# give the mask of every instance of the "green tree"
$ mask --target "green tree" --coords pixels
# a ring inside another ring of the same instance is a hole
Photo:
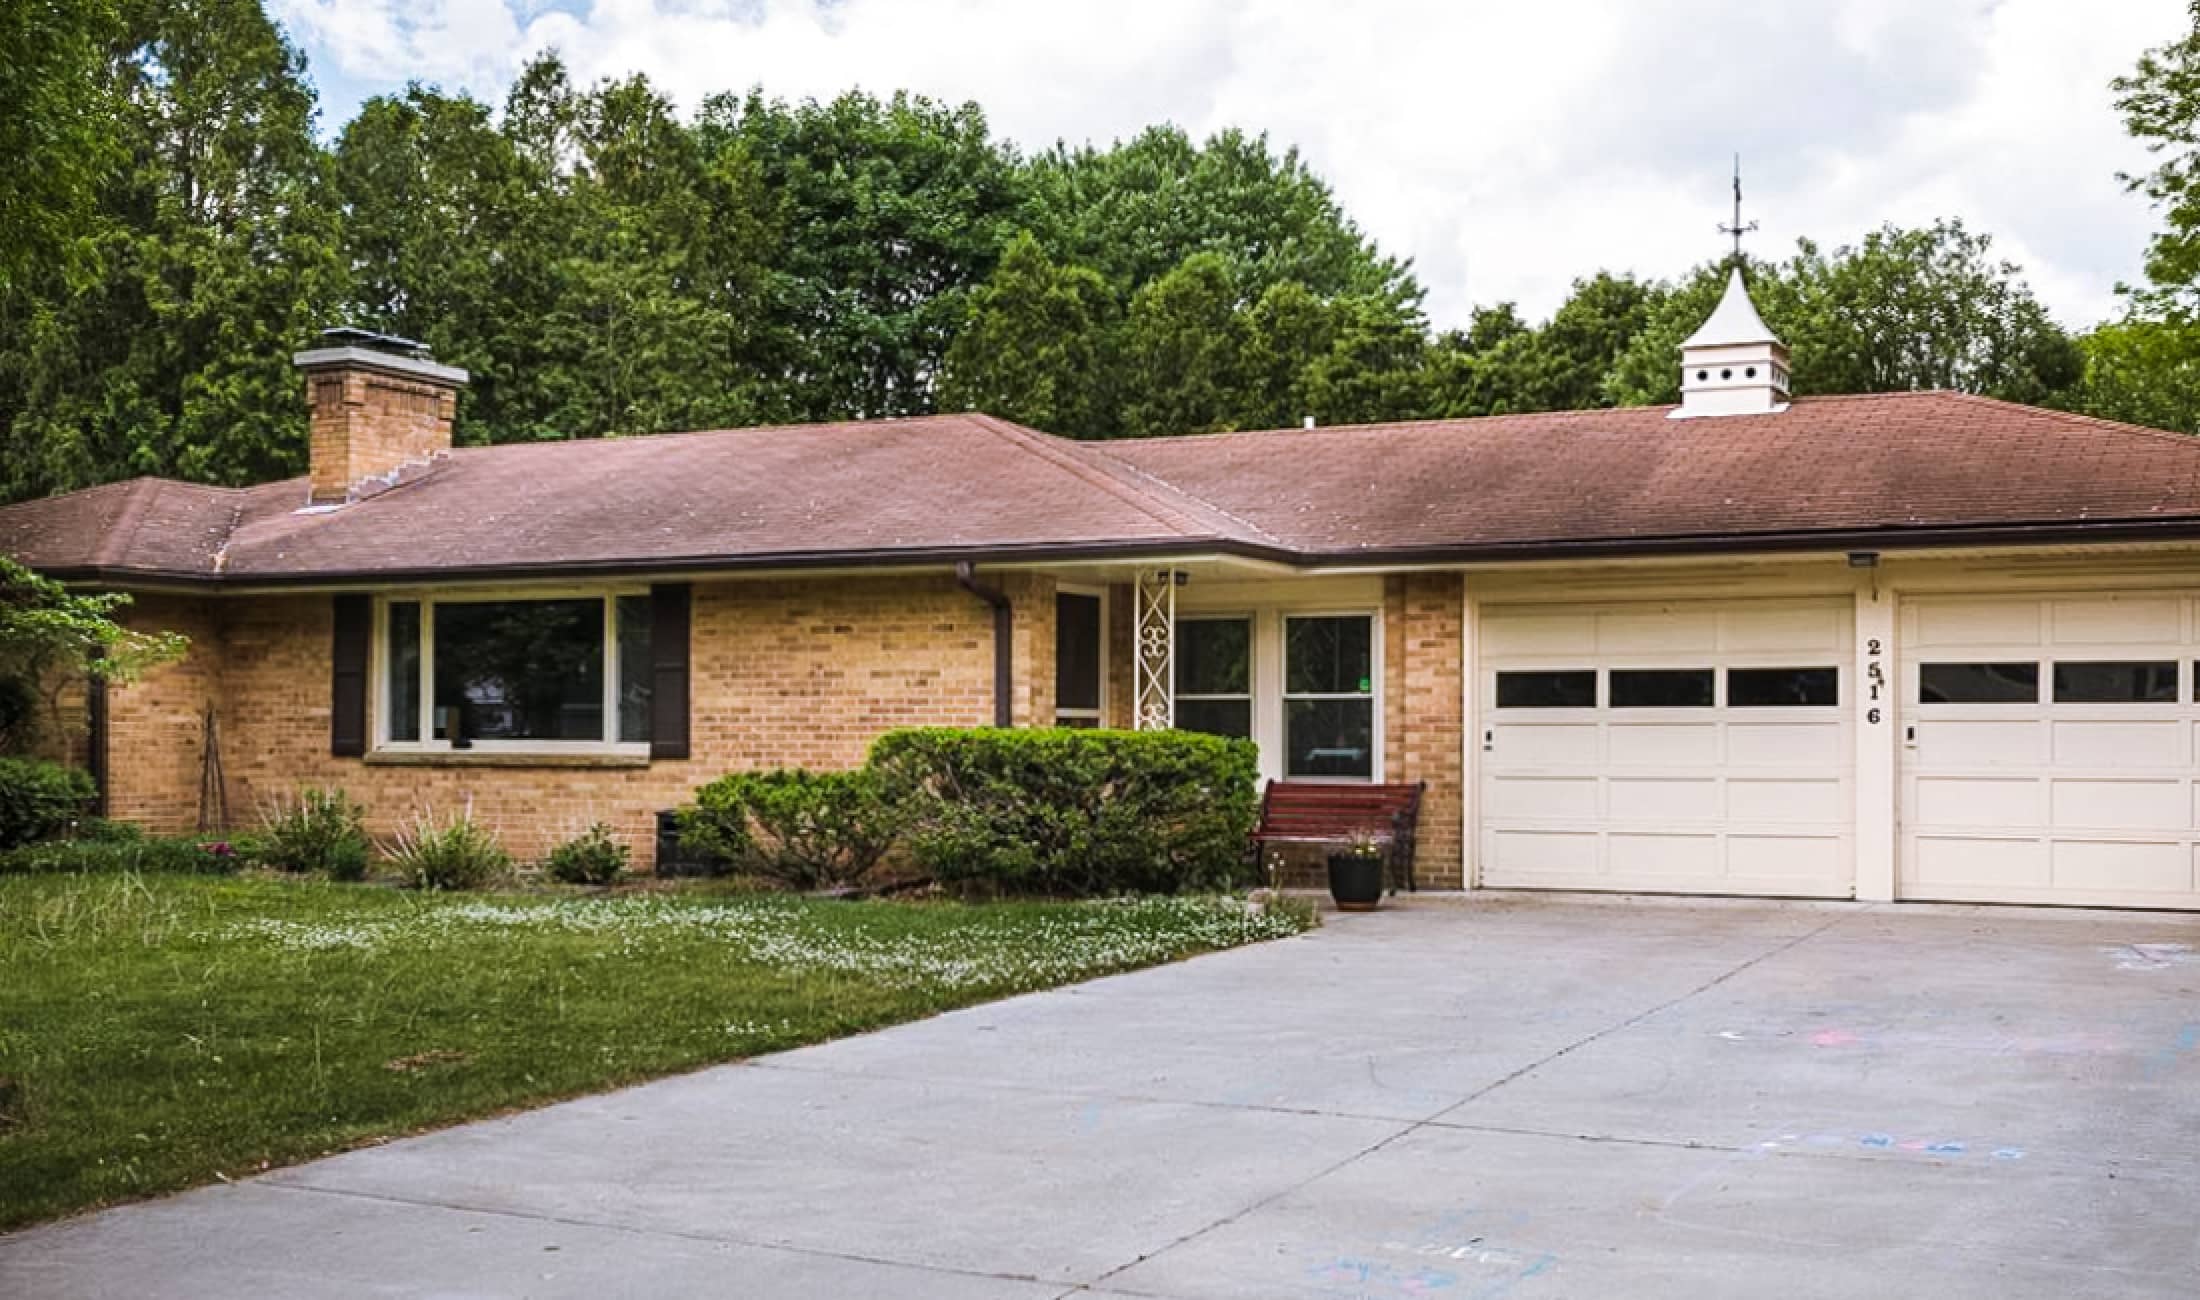
[[[2103,325],[2078,340],[2085,358],[2083,381],[2062,402],[2071,409],[2104,418],[2189,433],[2200,432],[2200,339],[2191,323],[2137,318]]]
[[[0,189],[0,284],[2,292],[20,276],[47,268],[76,269],[87,254],[83,238],[107,173],[123,156],[111,125],[112,106],[102,65],[118,27],[112,0],[0,0],[0,159],[6,159],[7,181]]]
[[[1125,330],[1121,380],[1126,396],[1121,410],[1122,432],[1129,436],[1154,436],[1236,429],[1244,406],[1246,326],[1227,262],[1219,253],[1194,253],[1175,269],[1140,290],[1132,301]]]
[[[706,156],[723,157],[733,148],[754,167],[760,192],[773,196],[772,222],[789,233],[767,275],[759,348],[781,406],[793,418],[834,420],[931,411],[947,350],[1020,221],[1023,181],[1011,151],[993,139],[976,104],[951,107],[904,93],[882,101],[860,92],[791,106],[754,92],[743,98],[721,95],[706,102],[696,128]]]
[[[1959,220],[1943,220],[1922,228],[1884,227],[1829,253],[1805,239],[1785,264],[1753,266],[1748,283],[1761,315],[1790,347],[1797,394],[1951,389],[2037,404],[2077,384],[2084,363],[2075,342],[2048,315],[2012,263],[1991,257],[1991,236],[1968,231]],[[1715,262],[1698,268],[1657,307],[1611,371],[1606,392],[1621,404],[1678,400],[1678,345],[1706,318],[1723,290],[1727,267]]]
[[[947,352],[940,399],[946,409],[977,409],[1069,437],[1109,437],[1114,416],[1108,404],[1114,300],[1100,276],[1088,268],[1055,264],[1026,231],[1010,243],[991,279],[973,296],[971,314]]]
[[[2188,4],[2193,28],[2180,38],[2143,54],[2133,71],[2111,83],[2128,132],[2143,143],[2157,163],[2151,172],[2121,177],[2131,189],[2144,194],[2161,214],[2164,228],[2150,238],[2144,269],[2148,283],[2136,291],[2137,304],[2147,314],[2189,317],[2200,304],[2200,0]]]
[[[1199,146],[1175,126],[1156,126],[1106,149],[1057,147],[1031,160],[1026,171],[1031,194],[1027,219],[1053,256],[1099,270],[1125,296],[1173,271],[1195,253],[1215,254],[1227,264],[1237,291],[1249,302],[1277,283],[1298,282],[1324,301],[1350,294],[1418,303],[1422,293],[1407,264],[1382,255],[1342,210],[1328,186],[1293,150],[1273,153],[1265,137],[1226,129]]]
[[[139,472],[232,483],[277,479],[303,466],[301,399],[289,352],[334,314],[343,280],[302,60],[252,0],[134,0],[100,76],[130,161],[102,186],[83,273],[73,282],[57,268],[17,280],[0,299],[0,487],[9,498],[62,490]]]

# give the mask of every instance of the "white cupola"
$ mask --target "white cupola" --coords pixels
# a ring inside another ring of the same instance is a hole
[[[1762,320],[1748,294],[1739,266],[1733,269],[1720,303],[1702,326],[1681,345],[1682,403],[1670,413],[1672,418],[1686,418],[1775,413],[1786,409],[1790,396],[1789,351]]]

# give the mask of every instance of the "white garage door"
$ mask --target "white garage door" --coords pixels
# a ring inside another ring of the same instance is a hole
[[[1897,891],[1906,899],[2200,908],[2200,866],[2195,751],[2200,715],[2193,702],[2193,660],[2200,655],[2200,597],[2153,593],[2141,595],[1909,600],[1902,621],[1903,833]]]
[[[1484,606],[1479,627],[1479,879],[1484,886],[1839,897],[1854,895],[1852,753],[1847,700],[1854,605],[1844,599],[1776,602],[1682,602],[1585,607]]]

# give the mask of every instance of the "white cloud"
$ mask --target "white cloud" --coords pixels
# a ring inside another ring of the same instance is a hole
[[[852,86],[981,102],[997,130],[1030,150],[1061,140],[1103,142],[1167,120],[1200,134],[1235,124],[1298,147],[1387,251],[1415,259],[1438,324],[1459,324],[1472,304],[1516,298],[1532,316],[1554,308],[1572,277],[1603,267],[1667,276],[1718,252],[1729,154],[1739,150],[1761,250],[1784,251],[1798,234],[1845,242],[1884,221],[1915,223],[1950,214],[1993,234],[2060,318],[2082,326],[2113,312],[2115,281],[2134,278],[2152,216],[2114,177],[2146,164],[2113,112],[2107,82],[2188,21],[2181,0],[1824,0],[1810,5],[1743,0],[1543,0],[1527,6],[1372,0],[1350,6],[1273,0],[276,0],[271,6],[314,60],[350,86],[395,86],[419,78],[496,100],[522,60],[556,45],[582,80],[642,71],[688,107],[719,89],[826,98]]]

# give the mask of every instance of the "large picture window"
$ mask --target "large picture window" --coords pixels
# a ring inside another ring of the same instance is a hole
[[[482,599],[443,597],[387,601],[382,622],[381,736],[384,744],[433,748],[579,749],[646,745],[650,736],[650,601],[645,594]]]
[[[1284,618],[1284,688],[1283,692],[1285,775],[1372,779],[1375,768],[1375,724],[1373,620],[1366,615],[1295,617]]]
[[[1184,619],[1177,622],[1174,654],[1175,724],[1179,729],[1239,738],[1252,737],[1252,620],[1240,617]]]

